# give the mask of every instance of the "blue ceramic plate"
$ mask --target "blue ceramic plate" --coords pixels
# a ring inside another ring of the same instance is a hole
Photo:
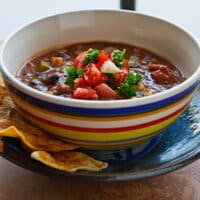
[[[100,153],[92,151],[86,152],[99,159],[105,160],[109,162],[109,168],[97,173],[84,171],[73,173],[67,173],[47,167],[31,159],[29,154],[23,150],[17,140],[9,138],[4,138],[5,148],[4,153],[1,153],[3,157],[20,166],[33,171],[48,175],[66,178],[90,181],[109,181],[132,180],[140,179],[154,176],[166,173],[184,166],[194,161],[200,157],[200,90],[198,90],[188,109],[186,110],[178,120],[159,136],[139,146],[120,151],[110,152],[102,152]]]

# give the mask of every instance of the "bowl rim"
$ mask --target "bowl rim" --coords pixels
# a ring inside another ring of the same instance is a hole
[[[185,81],[178,85],[165,91],[149,96],[145,97],[131,99],[109,100],[87,100],[67,98],[53,95],[50,95],[34,89],[24,84],[20,81],[13,75],[9,72],[4,61],[3,57],[4,51],[6,47],[8,42],[19,32],[29,27],[34,24],[44,20],[48,20],[50,18],[58,17],[63,15],[83,13],[90,13],[95,12],[102,13],[106,12],[131,14],[149,18],[162,22],[174,27],[179,30],[185,33],[196,45],[200,53],[200,42],[191,32],[187,30],[182,26],[176,23],[176,24],[164,18],[159,16],[159,17],[147,14],[142,12],[125,10],[113,9],[88,9],[86,10],[70,11],[47,15],[46,16],[37,18],[23,25],[16,30],[11,33],[4,41],[1,47],[0,56],[0,62],[1,64],[0,69],[3,73],[13,85],[21,91],[29,95],[45,101],[62,105],[69,105],[77,107],[82,107],[103,108],[126,107],[130,106],[141,105],[150,103],[155,102],[159,100],[167,98],[184,90],[195,83],[200,84],[200,63],[197,67],[194,73],[189,77]]]

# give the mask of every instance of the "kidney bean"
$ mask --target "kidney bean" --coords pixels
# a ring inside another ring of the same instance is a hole
[[[67,93],[71,92],[71,90],[70,86],[63,83],[62,83],[58,85],[57,86],[56,88],[59,94]]]
[[[171,70],[171,69],[166,66],[162,65],[160,65],[157,70],[156,70],[152,72],[151,71],[151,76],[157,84],[172,84],[176,81],[174,76]]]

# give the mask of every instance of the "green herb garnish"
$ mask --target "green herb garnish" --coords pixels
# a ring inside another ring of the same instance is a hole
[[[87,55],[85,56],[84,61],[83,59],[84,64],[92,63],[96,63],[98,61],[99,51],[100,50],[94,49],[90,50],[89,50]]]
[[[113,74],[111,73],[107,73],[106,75],[108,79],[107,82],[109,84],[111,84],[115,82],[115,78]]]
[[[81,68],[77,69],[73,66],[68,66],[67,68],[66,66],[67,75],[67,79],[66,77],[65,83],[71,86],[75,85],[74,84],[74,80],[79,77],[82,76],[83,72],[83,69]]]
[[[142,77],[142,75],[141,74],[133,73],[129,73],[124,82],[123,82],[118,86],[117,90],[116,90],[119,95],[125,98],[131,98],[131,97],[136,95],[136,90],[135,86],[139,83]]]
[[[112,58],[116,65],[120,67],[123,67],[125,64],[125,56],[124,58],[126,50],[127,49],[123,49],[123,51],[117,50],[113,52]]]
[[[142,75],[137,73],[129,73],[125,80],[127,82],[131,85],[137,85],[140,81],[142,77]]]

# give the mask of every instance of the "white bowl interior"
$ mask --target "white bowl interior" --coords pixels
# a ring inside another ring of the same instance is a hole
[[[169,60],[171,62],[183,70],[188,78],[196,69],[200,62],[199,48],[189,35],[175,26],[171,24],[155,18],[145,16],[140,14],[127,12],[105,11],[88,11],[83,12],[75,12],[58,15],[37,21],[23,28],[14,35],[8,42],[4,51],[3,57],[5,64],[10,72],[15,75],[17,70],[22,63],[24,61],[33,54],[44,49],[57,45],[67,44],[85,41],[100,40],[123,42],[146,48]]]

